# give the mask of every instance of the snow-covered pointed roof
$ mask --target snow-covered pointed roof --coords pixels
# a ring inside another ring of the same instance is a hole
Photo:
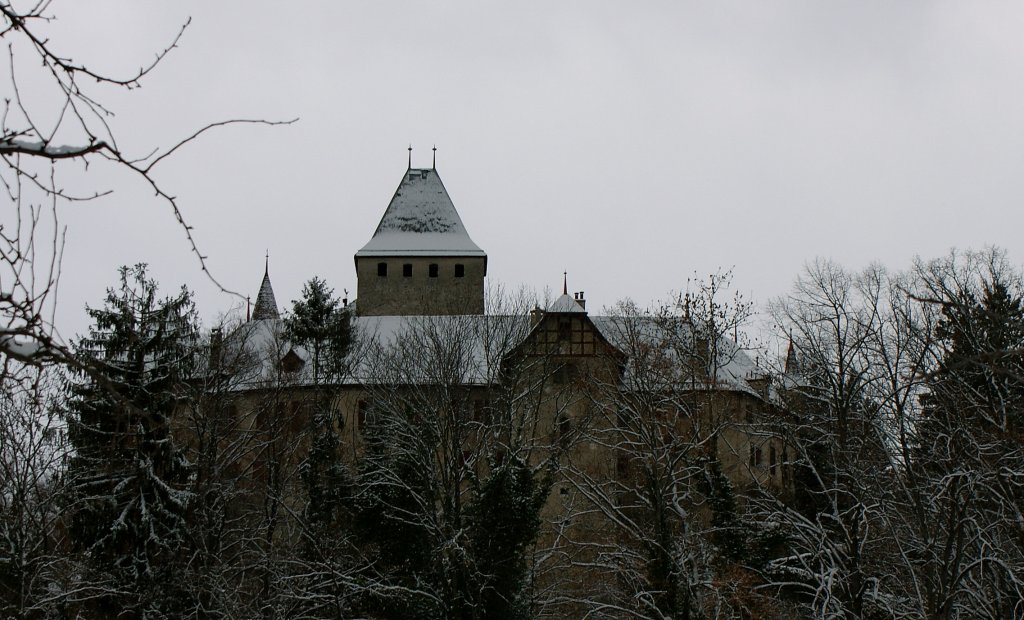
[[[269,266],[265,266],[265,272],[251,317],[251,320],[279,319],[280,317],[274,294],[269,276]]]
[[[464,225],[435,169],[410,169],[406,171],[371,240],[357,252],[355,256],[487,256],[471,239]]]
[[[551,304],[545,311],[549,313],[579,313],[586,314],[586,311],[579,303],[566,293],[564,293]]]

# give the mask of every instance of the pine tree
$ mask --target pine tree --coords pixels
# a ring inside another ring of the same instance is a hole
[[[188,464],[174,444],[170,429],[177,396],[193,369],[197,328],[192,295],[184,286],[176,296],[158,299],[156,283],[147,277],[145,264],[120,269],[120,287],[109,289],[103,308],[87,310],[94,323],[88,336],[78,343],[82,372],[69,384],[69,439],[76,453],[68,466],[73,490],[69,506],[71,534],[79,549],[85,552],[92,580],[108,580],[107,593],[91,603],[94,618],[123,609],[136,616],[174,615],[173,572],[182,539],[185,514],[190,497],[186,487]]]
[[[480,593],[482,618],[501,620],[524,620],[531,617],[531,611],[524,593],[528,571],[529,546],[535,541],[541,525],[540,512],[547,497],[550,485],[549,477],[536,474],[523,460],[513,457],[493,468],[489,475],[481,484],[468,513],[473,539],[473,549],[477,568],[484,577]]]
[[[1012,617],[1018,615],[1022,589],[1017,585],[1024,552],[1019,516],[1024,500],[1019,481],[1022,465],[1021,436],[1024,414],[1024,311],[1019,278],[1012,272],[991,268],[987,274],[955,281],[957,286],[944,289],[942,315],[935,332],[941,347],[937,370],[928,377],[928,393],[922,397],[923,413],[915,429],[917,441],[908,470],[916,475],[920,509],[918,543],[913,549],[919,563],[915,571],[924,593],[924,604],[931,617],[954,617],[967,611],[980,617]]]
[[[333,408],[339,382],[343,374],[351,338],[350,313],[344,309],[324,280],[314,277],[304,285],[301,299],[293,301],[292,311],[285,320],[286,337],[294,344],[307,349],[309,366],[308,375],[313,391],[310,423],[311,443],[309,454],[301,466],[300,475],[307,490],[306,523],[318,534],[325,534],[337,524],[347,510],[345,505],[350,485],[348,472],[341,461]]]
[[[350,584],[337,577],[347,572],[351,562],[347,538],[351,528],[351,506],[352,480],[348,469],[342,461],[334,405],[345,368],[351,338],[350,313],[340,303],[323,279],[314,277],[304,285],[301,299],[293,301],[292,310],[285,319],[285,335],[292,345],[306,349],[305,379],[310,388],[310,401],[305,409],[309,414],[309,451],[298,469],[306,494],[303,521],[305,536],[300,553],[307,562],[300,598],[311,615],[344,615]],[[331,611],[323,611],[326,604]]]
[[[350,313],[341,304],[325,281],[316,276],[304,285],[301,299],[293,301],[293,309],[285,320],[286,337],[294,344],[304,347],[309,354],[310,376],[315,386],[322,386],[343,374],[346,355],[351,340]]]
[[[980,302],[971,293],[965,292],[961,298],[945,305],[937,334],[948,343],[935,384],[935,402],[950,415],[965,416],[973,427],[1002,435],[1019,433],[1024,419],[1024,353],[1020,350],[1024,344],[1024,303],[1019,295],[1014,295],[997,273],[984,285]]]

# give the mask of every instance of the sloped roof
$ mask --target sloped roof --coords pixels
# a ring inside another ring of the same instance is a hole
[[[639,344],[659,349],[667,361],[678,362],[678,345],[690,342],[689,331],[685,325],[664,324],[650,317],[636,318],[625,318],[613,316],[596,316],[591,318],[595,326],[611,344],[628,355],[631,349]],[[672,365],[679,370],[677,380],[693,389],[728,389],[760,396],[759,392],[751,386],[749,381],[764,378],[766,373],[755,360],[730,337],[723,335],[718,338],[716,368],[716,385],[703,382],[697,383],[683,365]],[[627,363],[623,380],[624,387],[632,389],[634,382],[632,366]]]
[[[461,380],[467,385],[484,385],[495,378],[510,341],[519,342],[530,329],[529,316],[489,315],[454,315],[450,316],[388,316],[352,317],[353,342],[349,351],[350,373],[340,381],[346,385],[360,385],[373,382],[381,373],[380,355],[414,353],[418,347],[447,342],[460,344],[458,348],[445,347],[446,353],[456,355],[462,375]],[[288,342],[284,333],[283,320],[246,322],[224,340],[237,353],[242,350],[248,351],[253,359],[258,359],[261,369],[240,383],[237,389],[244,390],[265,387],[278,378],[277,364],[292,352],[305,363],[311,356],[306,349]],[[423,376],[405,376],[408,382],[430,382],[430,375],[439,369],[427,366],[417,369]],[[300,385],[310,380],[307,367],[291,375],[289,379],[294,385]],[[435,357],[410,355],[407,359],[431,361]],[[506,342],[504,348],[496,343]]]
[[[251,317],[252,320],[280,319],[280,317],[276,301],[269,276],[269,268],[267,266]]]
[[[575,300],[567,294],[563,294],[553,302],[552,302],[546,310],[549,313],[579,313],[586,314],[586,310]]]
[[[470,238],[461,219],[435,169],[408,169],[404,175],[371,240],[357,252],[355,256],[487,256]]]
[[[461,344],[458,348],[445,351],[457,358],[462,382],[467,385],[484,385],[496,379],[500,365],[511,348],[526,338],[531,329],[529,317],[524,315],[461,315],[457,316],[390,316],[352,317],[353,343],[349,353],[350,373],[340,381],[346,385],[367,385],[381,377],[380,355],[398,355],[407,360],[423,359],[426,363],[437,359],[435,355],[417,356],[418,348],[445,342]],[[310,356],[304,348],[288,343],[284,337],[283,320],[247,322],[226,340],[236,347],[243,347],[259,359],[262,369],[239,383],[237,389],[257,389],[268,385],[278,376],[277,365],[291,351],[305,362]],[[728,337],[723,336],[718,347],[720,358],[716,384],[697,383],[682,370],[677,379],[690,389],[721,389],[738,391],[762,397],[748,381],[765,376],[757,361]],[[649,318],[632,322],[633,335],[626,334],[629,321],[620,317],[595,316],[589,317],[600,334],[612,345],[628,355],[631,341],[637,339],[661,349],[670,361],[678,353],[665,343],[673,338],[669,328]],[[432,374],[438,372],[437,364],[412,365],[400,380],[410,383],[430,383]],[[633,368],[627,362],[622,379],[624,389],[634,388]],[[296,386],[310,381],[304,368],[289,378]]]

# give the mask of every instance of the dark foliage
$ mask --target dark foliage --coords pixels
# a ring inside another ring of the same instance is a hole
[[[94,322],[88,337],[78,343],[83,368],[89,369],[69,384],[71,395],[68,405],[69,438],[76,452],[68,467],[73,490],[68,504],[72,537],[78,549],[87,553],[92,580],[109,581],[112,594],[102,597],[97,611],[111,605],[150,614],[172,613],[175,606],[173,571],[182,541],[185,514],[190,498],[186,485],[189,467],[171,437],[171,417],[184,382],[192,373],[197,326],[190,292],[183,288],[177,295],[159,300],[155,283],[147,277],[145,265],[121,268],[119,288],[109,289],[102,309],[87,309]]]

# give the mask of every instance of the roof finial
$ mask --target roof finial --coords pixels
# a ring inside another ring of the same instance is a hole
[[[412,147],[410,142],[408,149],[408,170],[411,170],[411,161]]]
[[[563,271],[563,295],[567,295],[567,271]]]
[[[437,149],[435,144],[432,149],[433,153],[432,168],[436,170],[436,153]]]
[[[266,277],[269,273],[269,249],[266,250],[265,259],[265,275]]]
[[[247,305],[246,322],[249,322],[251,319],[251,300],[249,296],[246,297]]]

